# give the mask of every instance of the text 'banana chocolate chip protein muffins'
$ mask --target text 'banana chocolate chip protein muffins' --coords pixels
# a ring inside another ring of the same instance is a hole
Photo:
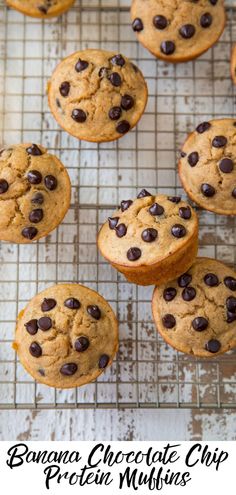
[[[39,382],[56,388],[70,388],[80,386],[95,380],[112,361],[118,349],[118,324],[114,312],[106,300],[96,292],[79,284],[59,284],[51,287],[35,296],[21,313],[18,318],[13,346],[17,353],[21,363],[30,374]]]
[[[74,4],[75,0],[6,0],[6,3],[11,7],[26,15],[34,17],[45,18],[49,18],[54,16],[58,16],[66,11]]]
[[[133,0],[131,8],[132,27],[137,36],[139,41],[152,53],[157,57],[172,62],[184,62],[198,57],[216,43],[225,28],[226,17],[224,5],[224,0]]]
[[[48,153],[46,149],[41,146],[34,144],[19,144],[0,150],[0,240],[16,243],[29,243],[45,236],[57,227],[63,219],[70,205],[71,189],[71,183],[67,172],[65,168],[57,157]]]
[[[236,84],[236,44],[233,48],[232,52],[231,61],[231,73],[234,84]]]
[[[94,142],[100,142],[116,140],[124,135],[137,124],[145,109],[148,95],[146,83],[140,70],[123,55],[102,50],[89,49],[82,51],[76,52],[60,62],[53,73],[48,85],[48,93],[49,105],[53,114],[59,125],[72,135],[82,140]]]
[[[236,273],[231,269],[219,261],[208,258],[197,258],[193,266],[176,280],[164,284],[154,290],[152,304],[153,314],[157,329],[167,343],[179,351],[201,357],[209,358],[226,352],[236,347]]]
[[[236,215],[236,120],[232,119],[221,119],[202,123],[198,125],[195,131],[189,135],[183,147],[179,164],[179,175],[184,188],[193,201],[205,209],[219,214],[232,215]]]
[[[103,256],[120,272],[124,274],[128,281],[141,285],[161,284],[178,276],[191,266],[197,254],[198,242],[198,219],[194,210],[179,197],[174,197],[162,195],[154,195],[143,189],[134,201],[129,199],[122,201],[119,210],[114,213],[102,227],[98,236],[98,246]]]

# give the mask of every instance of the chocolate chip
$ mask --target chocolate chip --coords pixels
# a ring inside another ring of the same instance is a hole
[[[209,184],[206,183],[201,185],[201,190],[202,194],[206,197],[213,197],[215,195],[216,191],[214,187]]]
[[[134,105],[134,99],[131,95],[125,94],[126,95],[122,96],[121,103],[121,107],[126,111],[131,109]]]
[[[121,204],[120,207],[122,212],[126,211],[133,203],[133,201],[131,200],[123,200],[122,202],[121,200]]]
[[[204,276],[204,281],[206,285],[210,287],[214,287],[219,285],[219,280],[217,276],[216,275],[212,273],[209,273]]]
[[[231,296],[227,298],[226,303],[227,308],[229,312],[234,313],[236,312],[236,298],[232,296]]]
[[[190,274],[186,273],[185,273],[178,278],[178,283],[179,287],[183,288],[188,286],[191,282],[192,280],[192,276]]]
[[[4,179],[0,179],[0,194],[2,194],[6,193],[9,187],[9,186],[8,182]]]
[[[44,377],[45,375],[45,371],[42,369],[38,369],[38,373],[42,376]]]
[[[190,24],[185,24],[187,25],[183,25],[179,30],[180,35],[185,39],[189,39],[193,37],[196,31],[194,25]]]
[[[88,314],[94,318],[94,319],[99,320],[101,317],[101,312],[98,306],[96,305],[89,305],[88,307],[87,305],[87,310]]]
[[[228,311],[227,314],[227,323],[232,323],[232,322],[236,321],[236,313],[233,313]]]
[[[65,300],[64,305],[66,307],[69,309],[74,310],[74,309],[78,309],[82,306],[81,305],[78,299],[74,298],[67,298],[69,299]]]
[[[232,192],[232,196],[236,199],[236,188],[234,188]]]
[[[227,142],[227,138],[224,136],[215,136],[215,137],[212,142],[212,146],[216,148],[221,148],[225,146],[226,146]]]
[[[41,317],[38,321],[38,326],[42,331],[46,331],[50,330],[52,326],[52,322],[51,318],[47,317]]]
[[[179,216],[184,219],[186,220],[190,219],[192,214],[191,211],[190,207],[186,206],[188,207],[183,207],[179,208]]]
[[[79,59],[75,66],[75,70],[78,72],[82,72],[83,71],[87,68],[89,64],[88,62],[81,59]]]
[[[66,97],[67,97],[70,91],[70,83],[66,81],[65,81],[60,85],[59,89],[61,96]]]
[[[165,301],[171,301],[175,298],[177,294],[177,290],[176,289],[172,287],[169,287],[165,289],[163,293],[163,298],[164,296]]]
[[[167,18],[165,16],[161,15],[156,15],[153,19],[153,24],[157,29],[162,30],[166,28],[168,24]]]
[[[221,344],[218,340],[214,339],[211,339],[206,343],[205,348],[206,350],[212,353],[216,353],[220,350],[221,346]]]
[[[158,235],[158,233],[156,229],[150,228],[148,228],[143,231],[141,236],[144,242],[148,242],[149,243],[153,242],[157,239]]]
[[[49,175],[44,178],[44,183],[47,189],[51,191],[56,189],[57,187],[58,182],[57,181],[56,177],[52,176],[54,175]]]
[[[175,49],[175,43],[171,41],[163,41],[161,44],[161,52],[166,55],[170,55],[174,53]]]
[[[142,20],[140,18],[136,18],[136,20],[135,18],[132,24],[133,31],[138,32],[142,31],[144,28]]]
[[[217,4],[218,0],[209,0],[211,4],[211,5],[215,6]]]
[[[177,196],[172,196],[174,197],[168,197],[168,200],[172,202],[177,204],[181,201],[181,197]]]
[[[181,238],[185,236],[187,232],[186,231],[185,227],[183,225],[179,224],[175,224],[172,228],[171,231],[172,235],[177,238]]]
[[[151,196],[153,195],[146,190],[147,189],[142,189],[137,196],[137,200],[138,199],[146,197]]]
[[[41,183],[42,179],[42,175],[39,171],[35,170],[30,170],[27,175],[27,177],[28,181],[32,184],[37,184]]]
[[[73,119],[74,120],[79,123],[84,123],[86,121],[87,117],[86,113],[81,109],[74,109],[72,112],[71,116]]]
[[[98,364],[100,369],[105,369],[109,363],[110,358],[109,357],[109,356],[105,354],[100,357],[99,362]]]
[[[205,330],[208,326],[208,320],[206,318],[202,317],[197,317],[192,321],[192,325],[194,329],[195,330],[200,332]]]
[[[121,116],[122,112],[122,111],[121,107],[117,106],[116,107],[112,107],[109,111],[109,118],[112,120],[119,120]]]
[[[120,122],[119,122],[117,126],[116,127],[117,132],[121,134],[123,134],[127,133],[130,129],[130,125],[128,121],[124,120]]]
[[[187,156],[187,154],[185,152],[181,151],[180,156],[183,158]]]
[[[30,354],[34,357],[39,358],[42,354],[42,349],[40,345],[36,342],[32,342],[30,345],[29,350]]]
[[[134,261],[138,260],[141,256],[142,254],[141,250],[137,247],[131,247],[127,252],[127,257],[129,261]]]
[[[36,144],[32,144],[31,146],[26,149],[27,153],[31,155],[36,156],[42,155],[42,151],[40,149]]]
[[[226,287],[232,291],[236,291],[236,279],[230,276],[224,278],[224,283]]]
[[[116,227],[119,221],[119,217],[110,217],[108,218],[109,228],[112,230],[114,230]]]
[[[188,286],[190,287],[186,287],[182,292],[182,296],[183,300],[185,300],[187,302],[192,301],[196,296],[196,290],[192,287]]]
[[[148,210],[151,215],[155,216],[159,216],[163,214],[164,212],[164,208],[159,204],[158,203],[154,203],[149,209],[150,210]]]
[[[201,27],[206,28],[210,27],[212,23],[213,19],[212,20],[212,15],[209,13],[205,13],[201,16],[200,21],[200,23]]]
[[[21,233],[22,233],[22,236],[30,240],[34,239],[38,233],[38,230],[34,227],[27,227],[23,229]]]
[[[198,152],[191,152],[193,153],[189,154],[188,158],[188,162],[191,167],[197,166],[195,165],[197,164],[199,160],[199,156]]]
[[[116,72],[112,72],[108,78],[112,85],[116,87],[117,87],[121,86],[122,82],[121,76]]]
[[[197,132],[201,134],[209,130],[211,126],[212,125],[208,122],[204,122],[199,125],[198,126],[196,129]]]
[[[87,350],[89,346],[89,339],[86,337],[82,336],[77,339],[76,340],[74,344],[75,350],[78,352],[83,352]]]
[[[170,314],[166,314],[162,319],[163,324],[165,328],[171,329],[176,325],[176,321],[174,316]]]
[[[42,14],[46,15],[48,11],[48,8],[44,5],[39,5],[37,8]]]
[[[49,298],[44,298],[43,303],[41,305],[41,309],[44,313],[45,312],[52,310],[55,307],[57,303],[55,299]]]
[[[231,173],[233,171],[234,165],[233,161],[232,160],[228,158],[225,158],[220,162],[219,166],[220,170],[224,173]]]
[[[60,369],[60,373],[65,376],[71,376],[75,374],[77,372],[78,368],[77,364],[75,363],[65,363]]]
[[[39,223],[43,218],[43,210],[41,209],[35,209],[30,212],[29,217],[30,222],[35,223]]]
[[[118,225],[115,229],[117,237],[121,238],[125,236],[127,232],[127,228],[125,224],[122,223]]]
[[[34,204],[41,204],[39,205],[43,204],[44,200],[44,198],[42,194],[38,192],[39,193],[35,193],[33,197],[31,198],[31,202]]]
[[[116,54],[118,55],[113,56],[111,59],[112,64],[115,65],[119,65],[117,66],[123,67],[125,64],[125,60],[121,54]]]
[[[27,331],[30,335],[35,335],[37,333],[38,329],[38,324],[37,319],[33,319],[29,321],[24,325]]]

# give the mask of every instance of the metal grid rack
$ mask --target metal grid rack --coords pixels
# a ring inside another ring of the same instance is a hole
[[[72,205],[62,225],[44,240],[34,244],[18,246],[5,243],[0,244],[0,409],[27,408],[136,408],[179,407],[236,408],[236,375],[235,352],[213,360],[200,360],[178,353],[164,343],[157,334],[152,321],[150,302],[153,287],[145,288],[129,284],[99,256],[96,246],[96,234],[100,225],[122,199],[135,196],[136,192],[143,187],[165,193],[182,193],[176,172],[178,150],[188,132],[202,120],[222,116],[235,116],[235,95],[229,72],[230,49],[236,38],[236,2],[227,1],[228,23],[225,32],[217,45],[196,61],[176,66],[157,61],[137,43],[129,24],[129,0],[78,0],[68,13],[57,19],[42,21],[24,16],[6,8],[4,0],[0,0],[0,108],[2,112],[0,142],[7,144],[21,142],[40,142],[58,155],[68,168],[73,186]],[[75,390],[66,391],[56,390],[35,383],[16,360],[11,344],[16,317],[19,311],[35,293],[54,283],[78,281],[96,289],[109,300],[120,319],[120,349],[116,361],[97,382]],[[88,47],[99,47],[125,53],[140,66],[148,82],[150,96],[146,112],[137,128],[117,142],[98,145],[78,141],[59,129],[49,112],[45,91],[48,78],[59,60],[74,51]],[[231,265],[236,266],[236,229],[235,219],[200,211],[200,255],[216,257]]]

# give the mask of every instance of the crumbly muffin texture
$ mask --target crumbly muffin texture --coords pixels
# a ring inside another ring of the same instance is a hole
[[[117,320],[110,306],[105,299],[96,292],[79,284],[60,284],[49,288],[35,296],[29,303],[18,319],[13,347],[16,351],[23,366],[37,381],[53,387],[64,388],[76,387],[95,380],[111,362],[118,348],[118,327]]]
[[[210,48],[219,38],[224,28],[226,19],[224,4],[224,0],[133,0],[131,10],[132,26],[137,35],[140,42],[151,52],[156,56],[162,59],[172,62],[180,62],[196,58]]]
[[[57,66],[48,85],[48,93],[49,105],[54,116],[61,127],[74,136],[82,140],[98,142],[115,140],[119,138],[135,126],[143,113],[147,102],[147,87],[141,71],[123,55],[102,50],[87,49],[83,51],[76,52],[65,59]]]
[[[46,18],[56,16],[61,14],[67,10],[73,5],[75,0],[6,0],[7,4],[11,7],[25,14],[33,17]]]
[[[47,235],[50,232],[62,221],[69,207],[70,202],[71,188],[70,180],[67,171],[57,157],[48,153],[46,149],[39,145],[31,143],[16,145],[0,150],[0,240],[18,243],[29,243]]]
[[[236,346],[236,274],[233,270],[217,260],[206,258],[197,258],[192,267],[176,280],[154,289],[152,305],[154,319],[158,330],[167,343],[171,345],[179,351],[201,357],[211,357],[228,351]]]
[[[208,210],[221,214],[236,215],[236,121],[233,119],[221,119],[199,124],[195,132],[191,133],[187,139],[183,147],[179,164],[179,173],[183,186],[190,197],[199,205]]]

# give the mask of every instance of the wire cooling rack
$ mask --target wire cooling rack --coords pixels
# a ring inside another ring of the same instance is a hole
[[[158,337],[152,321],[150,301],[153,287],[145,288],[129,284],[99,256],[96,245],[96,234],[101,224],[123,198],[134,197],[142,187],[162,193],[183,193],[176,174],[176,163],[178,151],[186,136],[199,122],[214,117],[235,117],[235,93],[230,77],[229,63],[232,44],[236,39],[236,13],[235,2],[227,2],[228,18],[227,29],[217,45],[196,61],[174,66],[156,60],[138,44],[130,27],[129,1],[78,0],[72,9],[60,18],[45,22],[27,17],[6,8],[4,0],[0,0],[0,82],[1,86],[0,107],[2,112],[0,143],[34,142],[43,144],[52,152],[57,154],[68,168],[73,186],[72,205],[62,225],[47,238],[31,245],[18,246],[6,243],[0,245],[0,409],[25,408],[149,408],[168,407],[215,408],[225,407],[236,408],[236,375],[235,352],[213,360],[199,360],[176,352]],[[120,319],[120,350],[111,368],[95,382],[79,389],[70,391],[54,390],[34,382],[18,362],[11,347],[16,317],[27,301],[39,291],[55,282],[82,282],[97,290],[109,300]],[[78,141],[59,129],[49,112],[45,93],[48,79],[59,60],[74,51],[88,47],[98,47],[124,53],[135,61],[144,73],[148,83],[150,96],[146,112],[137,128],[117,142],[98,145]],[[200,255],[216,257],[231,265],[236,266],[236,236],[235,219],[200,211]]]

